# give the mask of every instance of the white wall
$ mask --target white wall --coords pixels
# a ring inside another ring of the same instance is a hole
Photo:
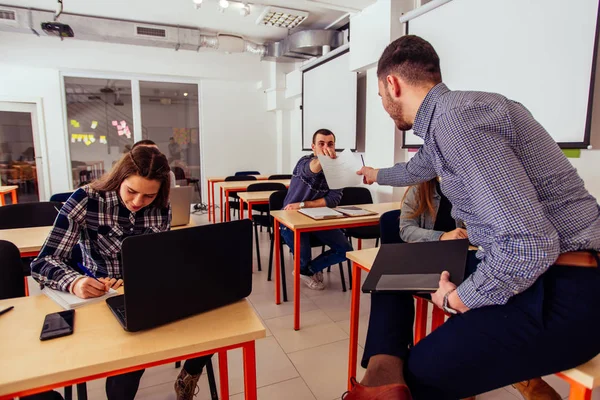
[[[150,80],[161,80],[206,83],[207,89],[203,97],[207,110],[202,110],[202,115],[208,118],[206,125],[201,120],[200,131],[206,141],[202,153],[210,155],[204,164],[207,169],[202,179],[213,171],[221,171],[225,174],[234,173],[238,165],[250,165],[267,173],[275,172],[276,150],[258,154],[254,151],[241,151],[237,146],[244,142],[249,142],[258,138],[258,142],[271,135],[275,123],[271,115],[265,111],[264,94],[256,89],[256,83],[268,79],[270,62],[261,62],[258,57],[248,54],[237,54],[229,55],[212,51],[194,52],[126,45],[69,40],[14,33],[1,33],[0,38],[0,100],[13,101],[37,99],[43,104],[43,120],[46,135],[41,144],[47,148],[50,173],[49,194],[70,190],[67,177],[70,173],[69,156],[61,75]],[[224,146],[236,148],[236,157],[214,156],[221,153]],[[223,135],[225,126],[234,130],[227,132],[231,137],[243,136],[243,140],[229,141]],[[238,86],[212,82],[206,79],[218,79],[240,82]],[[252,165],[255,160],[260,160],[260,166]]]

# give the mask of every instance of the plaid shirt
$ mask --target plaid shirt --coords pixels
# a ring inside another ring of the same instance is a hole
[[[125,237],[170,230],[171,208],[160,208],[149,206],[136,213],[130,212],[120,200],[117,192],[99,192],[87,186],[75,191],[61,209],[53,228],[37,258],[31,264],[32,275],[38,282],[57,290],[68,291],[70,283],[82,275],[69,265],[73,247],[79,242],[83,258],[83,264],[98,277],[107,277],[122,278],[120,252],[122,243]]]
[[[424,145],[411,160],[379,171],[377,183],[398,186],[411,185],[440,176],[442,192],[451,200],[453,217],[465,222],[471,243],[482,247],[477,255],[481,260],[477,270],[457,288],[457,292],[462,301],[470,308],[506,303],[510,297],[527,289],[552,265],[560,253],[584,249],[600,249],[600,208],[595,198],[589,194],[577,172],[548,133],[521,104],[492,93],[451,91],[441,82],[429,92],[418,111],[413,126],[415,134],[424,139]]]

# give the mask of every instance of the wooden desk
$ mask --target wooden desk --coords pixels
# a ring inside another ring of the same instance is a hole
[[[4,206],[5,204],[5,195],[10,193],[11,195],[12,204],[17,204],[17,192],[18,186],[14,185],[10,185],[12,186],[0,186],[0,206]]]
[[[231,305],[142,332],[127,333],[112,314],[105,302],[89,305],[76,310],[74,335],[41,342],[39,338],[44,316],[49,313],[60,311],[61,307],[43,295],[0,301],[0,309],[10,306],[16,307],[0,319],[0,400],[27,395],[114,375],[218,352],[220,361],[225,361],[220,371],[227,376],[226,351],[235,348],[243,348],[245,399],[256,399],[256,389],[255,340],[265,337],[265,329],[249,303],[244,300]],[[221,398],[229,398],[227,379],[221,379]]]
[[[387,203],[357,205],[365,209],[376,212],[378,214],[360,217],[352,217],[322,220],[317,221],[296,211],[274,211],[270,213],[274,218],[274,232],[279,232],[280,224],[283,224],[294,232],[294,271],[297,271],[294,275],[294,330],[300,330],[300,259],[298,250],[300,246],[300,233],[315,231],[377,225],[382,214],[388,211],[399,209],[401,205],[400,201]],[[280,257],[279,253],[280,234],[275,234],[275,241],[274,245],[275,253],[275,266],[276,304],[281,304],[281,296]],[[362,243],[359,240],[359,251]],[[359,291],[354,289],[353,293]]]
[[[240,200],[240,219],[244,219],[244,208],[243,203],[247,203],[248,207],[249,219],[252,219],[252,206],[259,204],[269,204],[269,199],[270,195],[277,191],[261,191],[257,192],[242,192],[238,193]]]
[[[213,176],[207,178],[207,186],[208,194],[207,198],[208,208],[208,214],[209,222],[211,221],[216,222],[215,214],[215,210],[214,187],[215,183],[224,182],[227,176]],[[268,180],[268,175],[253,175],[259,180]],[[211,212],[211,206],[212,208],[212,215]]]
[[[43,226],[41,227],[11,229],[0,230],[0,240],[4,240],[9,241],[16,245],[20,252],[22,257],[33,257],[37,256],[50,232],[53,226]]]
[[[225,220],[229,222],[229,203],[228,199],[230,193],[241,192],[245,192],[248,186],[259,182],[255,181],[229,181],[227,182],[221,182],[217,184],[220,188],[220,196],[221,210],[225,210]],[[268,182],[275,183],[283,183],[287,187],[289,187],[291,179],[284,179],[282,180],[271,180]],[[223,214],[221,214],[221,222],[223,222]],[[214,218],[212,222],[217,222]],[[224,196],[225,198],[225,208],[224,205]]]

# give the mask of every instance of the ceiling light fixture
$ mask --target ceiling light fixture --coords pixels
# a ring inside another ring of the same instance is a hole
[[[196,9],[202,8],[201,7],[203,0],[193,0],[193,2],[195,5]]]
[[[267,6],[257,20],[255,24],[292,29],[294,28],[304,21],[308,17],[309,13],[304,11]]]
[[[219,0],[219,6],[223,9],[225,9],[229,7],[229,1],[227,0]]]
[[[184,97],[187,97],[188,95],[187,91],[186,93],[185,91],[183,94]]]

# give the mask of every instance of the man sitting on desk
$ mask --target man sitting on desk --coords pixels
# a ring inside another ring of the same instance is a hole
[[[342,190],[329,190],[320,162],[316,156],[321,155],[336,158],[335,145],[335,135],[329,129],[320,129],[313,134],[312,145],[313,154],[302,157],[294,169],[288,192],[284,202],[284,210],[298,210],[302,208],[321,207],[335,207],[339,204],[342,194]],[[346,260],[345,253],[353,249],[340,229],[301,233],[300,250],[300,277],[309,288],[316,290],[325,290],[322,270],[330,266]],[[331,248],[312,260],[311,247],[311,236]],[[280,231],[287,245],[294,253],[294,232],[283,225]]]

